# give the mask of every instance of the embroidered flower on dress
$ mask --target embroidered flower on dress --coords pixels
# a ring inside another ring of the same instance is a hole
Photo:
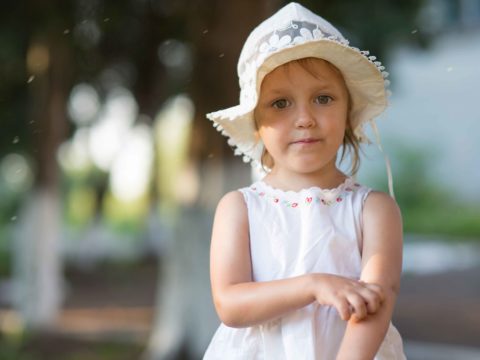
[[[285,196],[285,192],[283,192],[284,198],[279,197],[278,193],[283,191],[271,189],[269,193],[268,188],[266,191],[258,189],[256,186],[249,187],[262,198],[275,204],[279,204],[288,207],[297,208],[301,205],[305,206],[309,206],[314,203],[320,203],[326,206],[330,206],[334,204],[342,202],[346,196],[356,191],[361,185],[357,183],[352,183],[351,180],[347,180],[335,190],[339,190],[339,194],[335,194],[330,190],[320,191],[320,195],[313,195],[309,194],[304,197],[300,202],[298,198],[294,201],[289,199]],[[270,192],[275,192],[275,195]]]

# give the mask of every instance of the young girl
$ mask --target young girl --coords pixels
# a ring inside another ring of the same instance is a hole
[[[244,45],[238,65],[241,91],[240,105],[207,115],[236,148],[235,152],[266,171],[266,176],[249,187],[226,194],[219,203],[214,222],[211,247],[211,283],[216,310],[222,322],[207,349],[204,359],[327,359],[405,359],[399,334],[390,322],[399,286],[402,255],[402,227],[399,209],[392,197],[360,185],[337,168],[337,155],[350,149],[353,174],[358,168],[359,144],[365,140],[361,127],[385,109],[387,103],[383,67],[375,58],[348,45],[348,41],[328,22],[296,3],[290,3],[254,29]]]

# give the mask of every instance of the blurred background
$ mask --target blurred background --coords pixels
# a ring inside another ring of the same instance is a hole
[[[250,167],[242,163],[203,114],[238,103],[236,64],[243,42],[254,26],[287,3],[279,0],[26,0],[1,2],[0,19],[0,359],[86,359],[200,359],[218,323],[211,300],[208,267],[211,222],[216,203],[224,192],[250,184]],[[384,150],[391,160],[397,201],[403,211],[405,230],[403,285],[393,320],[403,337],[409,359],[480,359],[480,141],[479,83],[480,39],[480,0],[369,1],[365,0],[319,1],[298,1],[333,22],[355,46],[375,54],[390,71],[391,106],[378,122]],[[375,143],[366,147],[359,180],[369,186],[387,190],[384,155]]]

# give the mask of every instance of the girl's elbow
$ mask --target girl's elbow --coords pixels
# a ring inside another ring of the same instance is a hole
[[[243,328],[247,326],[244,324],[236,318],[232,316],[223,316],[225,317],[221,317],[221,319],[222,323],[228,327],[235,328]]]
[[[217,309],[217,315],[218,313],[220,319],[223,324],[229,327],[236,328],[243,328],[249,326],[238,316],[237,316],[232,312],[225,311],[219,312]]]
[[[236,328],[241,328],[246,326],[242,320],[241,316],[238,316],[238,312],[234,307],[234,306],[224,299],[220,299],[216,298],[218,299],[214,299],[215,308],[218,316],[219,316],[221,322],[225,325],[229,327]]]

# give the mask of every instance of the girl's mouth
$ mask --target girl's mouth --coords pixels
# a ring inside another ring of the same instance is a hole
[[[311,144],[315,143],[319,141],[319,139],[311,138],[303,138],[305,139],[300,139],[293,142],[291,143],[294,144]]]

